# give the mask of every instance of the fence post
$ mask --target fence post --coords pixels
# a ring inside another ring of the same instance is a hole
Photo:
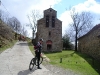
[[[60,58],[60,63],[62,63],[62,58]]]

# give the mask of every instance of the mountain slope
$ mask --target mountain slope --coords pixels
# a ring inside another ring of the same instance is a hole
[[[3,47],[9,45],[9,43],[13,41],[14,39],[14,34],[15,34],[13,30],[8,26],[4,23],[2,23],[4,22],[0,23],[0,47]]]

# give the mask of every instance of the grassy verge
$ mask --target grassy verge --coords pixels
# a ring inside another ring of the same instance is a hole
[[[12,47],[17,41],[18,40],[14,40],[14,41],[7,43],[7,45],[0,48],[0,53],[1,53],[8,48]]]
[[[54,65],[62,67],[66,69],[70,69],[76,72],[77,73],[81,73],[83,75],[99,75],[97,71],[91,66],[92,60],[89,56],[79,53],[72,51],[61,51],[63,52],[56,53],[46,54],[47,57],[50,58],[51,62],[50,63]],[[62,63],[60,63],[60,59],[62,58]]]
[[[29,48],[33,55],[34,55],[34,49],[30,39],[27,40]]]

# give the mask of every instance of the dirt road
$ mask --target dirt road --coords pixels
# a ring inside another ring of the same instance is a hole
[[[30,51],[28,46],[27,43],[28,42],[17,42],[13,47],[6,50],[0,54],[0,75],[54,75],[50,72],[52,71],[47,70],[42,64],[41,67],[43,69],[38,69],[35,67],[33,71],[30,71],[28,70],[29,66],[30,60],[34,57]]]

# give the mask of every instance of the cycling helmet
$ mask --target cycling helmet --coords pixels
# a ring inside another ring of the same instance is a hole
[[[39,40],[43,42],[43,39],[42,38]]]

